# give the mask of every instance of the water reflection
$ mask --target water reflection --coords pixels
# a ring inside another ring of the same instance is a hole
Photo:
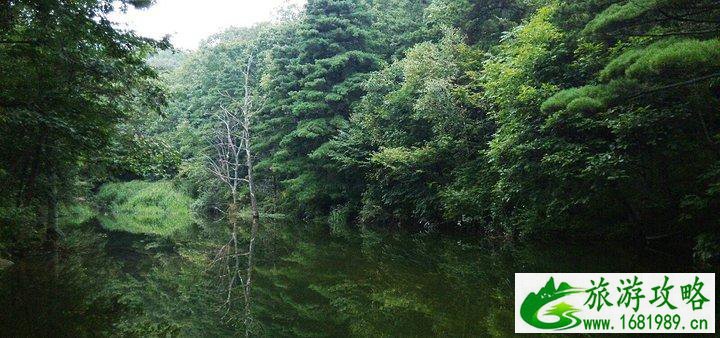
[[[52,265],[52,260],[42,256],[25,257],[10,268],[0,272],[0,337],[75,337],[109,335],[112,331],[113,324],[125,310],[118,300],[118,296],[109,291],[109,286],[119,266],[104,255],[104,239],[101,235],[90,232],[69,232],[68,243],[61,255],[60,264]]]
[[[253,312],[257,323],[256,336],[443,336],[464,337],[513,335],[513,273],[518,272],[619,272],[693,271],[694,267],[687,258],[672,260],[657,251],[640,250],[628,245],[589,244],[584,242],[576,245],[538,244],[517,246],[453,236],[364,233],[351,239],[340,239],[329,236],[305,236],[277,229],[275,234],[264,239],[259,263]],[[85,336],[89,335],[152,336],[224,336],[243,335],[242,321],[227,320],[219,311],[223,299],[216,275],[208,266],[216,240],[205,229],[171,241],[134,235],[100,233],[93,225],[70,233],[70,246],[59,267],[49,267],[42,258],[23,260],[0,275],[0,336]]]
[[[385,236],[366,234],[364,238],[351,242],[306,242],[298,244],[291,254],[269,262],[259,271],[263,278],[260,286],[263,296],[259,305],[266,336],[340,336],[507,336],[513,333],[513,280],[515,272],[688,271],[693,265],[680,261],[672,261],[648,251],[635,250],[630,246],[586,245],[555,246],[550,244],[517,246],[501,245],[455,237],[444,237],[435,235]]]

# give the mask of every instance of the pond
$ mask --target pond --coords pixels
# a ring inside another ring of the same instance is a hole
[[[297,236],[302,230],[288,226],[263,239],[253,292],[254,333],[258,336],[446,336],[453,337],[508,336],[513,334],[513,281],[515,272],[659,272],[708,271],[693,266],[691,259],[678,258],[665,252],[626,245],[579,241],[573,244],[539,243],[520,245],[500,244],[467,235],[447,236],[436,234],[386,234],[369,231],[346,237],[323,234]],[[120,232],[108,232],[92,221],[68,232],[68,250],[61,252],[60,263],[52,266],[45,257],[28,257],[0,274],[0,336],[231,336],[243,334],[242,321],[222,306],[223,293],[217,274],[208,269],[208,250],[214,243],[201,226],[193,233],[172,240]]]

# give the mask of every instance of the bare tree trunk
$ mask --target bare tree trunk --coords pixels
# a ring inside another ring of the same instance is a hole
[[[252,332],[252,279],[254,267],[254,256],[260,223],[253,169],[253,162],[251,134],[253,115],[262,109],[262,104],[256,108],[254,89],[251,83],[251,73],[253,65],[253,56],[249,55],[244,72],[244,98],[241,104],[236,103],[229,107],[221,107],[220,126],[216,134],[214,146],[216,153],[216,157],[210,159],[211,172],[221,180],[230,190],[232,201],[228,208],[227,216],[231,227],[230,241],[222,248],[214,261],[224,260],[226,264],[227,288],[226,304],[228,312],[233,301],[232,293],[234,288],[239,285],[243,285],[245,335],[249,337]],[[247,252],[242,253],[239,248],[237,217],[238,184],[245,181],[248,185],[251,213],[251,222],[248,248]],[[240,268],[241,256],[247,256],[247,265],[243,276]],[[236,113],[232,109],[238,106],[242,112]],[[234,100],[229,94],[223,94],[227,98]]]
[[[247,269],[245,281],[245,320],[246,336],[250,337],[252,320],[251,311],[251,300],[252,272],[254,268],[253,256],[254,256],[255,243],[259,227],[259,214],[255,191],[255,186],[253,172],[253,160],[251,148],[251,121],[252,109],[251,90],[249,82],[250,72],[252,65],[252,56],[248,59],[248,63],[245,75],[245,83],[244,90],[245,94],[243,106],[243,128],[244,144],[247,172],[247,180],[252,213],[251,222],[250,237],[247,258]]]
[[[245,286],[241,273],[241,254],[238,236],[239,231],[238,222],[238,189],[240,182],[244,181],[242,168],[245,164],[242,158],[243,154],[242,139],[239,135],[242,123],[236,114],[223,107],[219,115],[219,127],[216,133],[213,145],[216,152],[215,156],[209,160],[210,170],[227,188],[230,194],[231,200],[227,208],[226,216],[230,226],[230,240],[219,251],[214,261],[224,261],[226,271],[222,278],[227,278],[227,291],[225,303],[226,313],[230,311],[233,300],[233,292],[238,284]]]

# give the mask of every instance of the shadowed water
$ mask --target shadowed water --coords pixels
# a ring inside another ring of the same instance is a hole
[[[498,244],[468,236],[443,236],[435,234],[381,234],[373,232],[342,238],[325,235],[297,237],[290,231],[263,240],[253,293],[254,332],[258,336],[442,336],[453,337],[508,336],[513,332],[513,280],[515,272],[659,272],[708,271],[695,267],[689,259],[660,251],[585,241],[569,244],[540,243],[521,245]],[[219,307],[223,292],[217,285],[217,277],[207,265],[212,240],[191,234],[174,242],[136,235],[104,232],[90,223],[69,233],[71,245],[61,256],[60,266],[51,266],[41,257],[23,259],[0,276],[0,336],[139,336],[158,335],[181,336],[226,336],[243,334],[241,321],[228,315]]]

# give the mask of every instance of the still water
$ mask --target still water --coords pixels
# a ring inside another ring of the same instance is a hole
[[[691,259],[658,250],[590,241],[513,245],[481,240],[469,235],[445,236],[434,234],[384,234],[368,231],[353,236],[299,235],[304,230],[288,227],[263,238],[253,291],[254,333],[258,336],[342,337],[347,336],[427,337],[431,336],[454,337],[511,336],[513,332],[513,273],[518,272],[611,272],[708,271],[694,266]],[[59,263],[53,266],[46,257],[27,257],[0,274],[0,337],[43,336],[185,336],[190,337],[241,336],[244,331],[234,309],[223,305],[224,293],[218,283],[220,276],[208,267],[214,241],[202,229],[171,240],[117,232],[106,232],[93,221],[68,232],[67,249],[61,253]]]

